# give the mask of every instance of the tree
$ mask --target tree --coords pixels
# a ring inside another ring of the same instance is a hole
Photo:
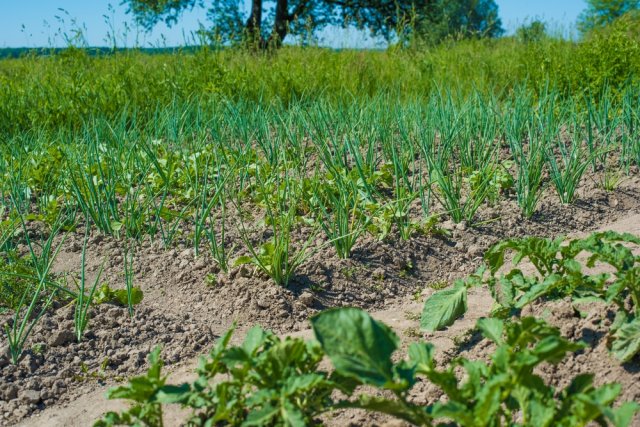
[[[464,38],[477,37],[498,37],[504,33],[498,13],[498,7],[494,0],[440,0],[433,3],[433,5],[415,16],[417,36],[428,41],[437,43],[450,36],[455,36]]]
[[[622,16],[632,11],[640,9],[640,0],[587,0],[588,5],[586,10],[578,17],[578,28],[581,33],[585,34],[595,29],[603,28]]]
[[[381,36],[390,41],[406,28],[412,28],[419,34],[429,34],[438,40],[451,33],[461,33],[465,35],[496,36],[503,33],[494,0],[250,0],[248,11],[244,11],[244,0],[212,0],[208,7],[207,15],[213,26],[207,33],[215,39],[228,42],[250,39],[256,41],[262,48],[271,45],[279,46],[288,35],[308,34],[328,25],[352,25],[360,29],[368,29],[373,36]],[[149,29],[162,20],[169,25],[175,24],[183,11],[198,7],[205,7],[205,0],[122,0],[128,7],[128,12],[134,15],[138,23]]]
[[[516,38],[520,41],[524,43],[533,43],[541,41],[547,37],[547,30],[546,23],[539,20],[535,20],[527,24],[523,25],[516,30]]]

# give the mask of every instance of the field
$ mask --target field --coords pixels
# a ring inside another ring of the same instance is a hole
[[[372,425],[422,424],[451,419],[459,425],[497,425],[499,419],[539,425],[584,425],[592,419],[616,425],[638,425],[640,392],[640,97],[638,54],[620,68],[612,65],[640,50],[638,42],[614,32],[581,44],[551,39],[528,45],[516,40],[472,41],[425,51],[343,52],[296,48],[268,54],[208,50],[151,56],[136,52],[94,57],[80,50],[0,61],[0,133],[0,323],[5,331],[0,347],[0,425],[88,425],[114,410],[98,426],[142,420],[143,425],[180,425],[194,409],[193,426],[213,418],[222,424],[274,425],[286,418],[289,424]],[[111,396],[137,402],[133,409],[104,395],[112,386],[120,386]],[[155,348],[171,373],[165,386]],[[198,355],[209,358],[195,372]],[[548,54],[542,68],[531,63]]]

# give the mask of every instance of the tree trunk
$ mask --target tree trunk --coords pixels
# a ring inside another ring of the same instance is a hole
[[[263,0],[252,0],[251,13],[246,23],[247,35],[252,43],[257,43],[261,48],[264,44],[264,41],[262,37],[261,30],[262,18]]]
[[[290,18],[288,8],[288,0],[277,0],[274,27],[271,36],[269,37],[268,46],[280,47],[288,33],[289,21]]]

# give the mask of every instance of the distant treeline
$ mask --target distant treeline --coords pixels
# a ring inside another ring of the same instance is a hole
[[[80,50],[91,56],[100,56],[111,55],[115,53],[120,53],[135,52],[154,55],[155,54],[190,53],[192,53],[202,48],[199,46],[182,46],[178,47],[173,47],[125,48],[93,47],[81,48],[73,47],[73,49]],[[55,56],[69,50],[69,48],[59,48],[41,47],[35,48],[21,47],[19,48],[0,48],[0,59],[6,59],[10,58],[15,59],[30,56]]]

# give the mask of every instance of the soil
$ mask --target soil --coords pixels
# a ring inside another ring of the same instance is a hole
[[[238,328],[235,339],[240,339],[244,331],[257,324],[280,333],[310,337],[307,318],[325,308],[340,306],[356,306],[367,310],[394,329],[405,344],[423,338],[436,344],[441,362],[463,352],[470,358],[485,358],[489,350],[484,340],[462,348],[458,345],[479,318],[489,312],[492,301],[486,289],[475,289],[469,298],[469,313],[447,330],[427,335],[418,331],[418,321],[422,302],[434,289],[476,270],[486,249],[501,239],[531,235],[554,237],[560,235],[581,235],[596,230],[612,229],[640,234],[640,179],[635,172],[610,193],[597,186],[598,176],[586,176],[573,205],[562,205],[548,186],[537,213],[529,220],[522,219],[514,197],[479,211],[476,224],[454,224],[446,219],[438,225],[445,233],[415,234],[408,242],[392,236],[382,241],[366,236],[359,241],[350,260],[338,260],[329,244],[311,255],[287,287],[279,287],[249,266],[239,266],[224,275],[206,253],[197,256],[181,242],[166,251],[159,242],[144,241],[135,252],[135,284],[145,293],[132,318],[124,308],[107,303],[93,307],[87,332],[79,344],[73,333],[73,307],[57,304],[47,312],[35,328],[28,344],[29,350],[17,366],[8,363],[5,346],[0,343],[0,425],[51,426],[87,426],[107,410],[123,409],[123,402],[105,400],[106,389],[145,369],[148,352],[160,343],[173,383],[188,380],[197,355],[206,352],[220,335],[236,321]],[[542,376],[561,387],[571,378],[581,372],[595,372],[597,384],[615,381],[622,383],[622,399],[640,401],[640,361],[638,357],[622,366],[608,354],[604,337],[612,315],[607,307],[590,306],[585,317],[579,317],[567,302],[534,305],[530,311],[560,327],[564,336],[587,341],[591,346],[554,367],[543,367]],[[88,240],[87,269],[90,281],[104,264],[102,280],[114,288],[123,287],[123,242],[96,233]],[[67,237],[53,267],[56,275],[78,274],[84,233],[81,228]],[[328,425],[403,425],[389,418],[351,410],[336,413],[322,419]],[[415,401],[427,403],[440,397],[436,389],[420,384],[413,393]],[[167,411],[167,425],[179,425],[182,414],[177,408]],[[0,316],[0,324],[9,320]]]

